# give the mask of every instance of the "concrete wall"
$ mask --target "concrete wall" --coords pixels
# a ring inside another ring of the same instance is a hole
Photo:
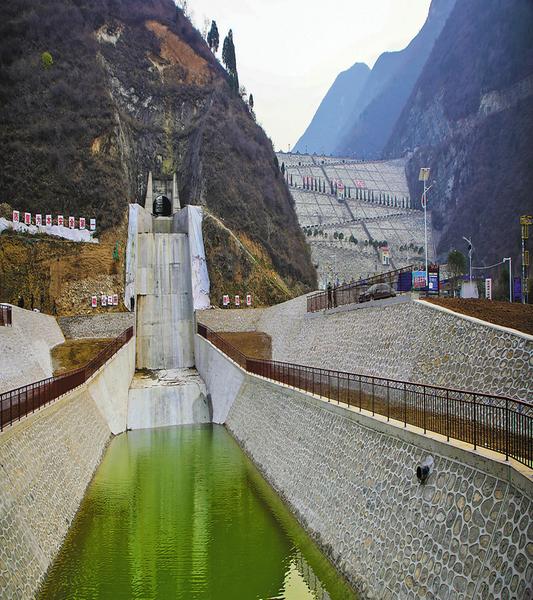
[[[212,422],[222,424],[226,422],[227,416],[232,404],[240,389],[246,376],[244,371],[236,367],[234,363],[225,355],[217,350],[201,336],[195,334],[195,347],[196,367],[206,386],[212,408]]]
[[[133,379],[129,392],[128,411],[128,429],[139,429],[211,422],[211,408],[205,384],[195,369],[180,369],[176,370],[151,372],[138,372]]]
[[[54,317],[24,309],[12,307],[13,327],[0,327],[0,393],[18,387],[52,376],[53,370],[50,353],[50,349],[56,345],[64,342],[63,334]]]
[[[165,369],[190,367],[194,365],[193,344],[193,315],[190,266],[188,240],[186,234],[157,234],[146,233],[138,235],[138,247],[136,281],[137,307],[137,358],[136,363],[138,368]]]
[[[129,387],[135,372],[135,338],[132,338],[125,346],[121,348],[107,364],[105,368],[100,369],[87,384],[88,392],[91,397],[104,417],[112,433],[116,435],[127,430],[128,400]]]
[[[135,321],[134,314],[129,312],[122,313],[97,314],[93,315],[82,315],[70,317],[61,317],[58,319],[59,325],[65,337],[73,339],[90,338],[116,338],[129,327],[134,325]]]
[[[197,354],[203,358],[199,368],[209,370],[208,388],[212,395],[214,412],[218,403],[230,408],[226,425],[243,448],[340,570],[365,597],[390,600],[424,598],[439,600],[496,598],[525,600],[533,597],[533,478],[527,469],[515,469],[496,455],[483,451],[475,452],[462,443],[447,444],[440,436],[424,436],[415,428],[398,427],[381,419],[333,405],[318,398],[245,373],[234,363],[223,357],[218,350],[197,336]],[[425,486],[419,484],[415,472],[417,464],[428,455],[434,456],[435,467]],[[226,387],[226,381],[241,382],[219,396],[215,392]]]
[[[0,556],[0,597],[4,599],[32,598],[48,568],[60,547],[95,470],[101,459],[110,435],[110,428],[85,387],[62,398],[52,405],[26,418],[0,434]]]
[[[306,297],[301,297],[257,313],[240,310],[215,310],[198,312],[197,319],[216,330],[261,330],[272,337],[273,359],[320,367],[470,390],[505,395],[515,398],[532,400],[533,394],[533,337],[469,319],[423,302],[415,301],[384,308],[368,308],[343,312],[306,314]]]
[[[94,472],[102,457],[111,434],[126,430],[128,390],[134,367],[135,339],[132,339],[85,384],[37,412],[26,417],[0,433],[0,598],[32,598],[48,568],[60,547]]]

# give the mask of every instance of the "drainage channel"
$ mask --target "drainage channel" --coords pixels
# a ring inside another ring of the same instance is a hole
[[[357,597],[305,532],[223,426],[211,425],[194,425],[127,432],[113,439],[93,479],[62,547],[39,593],[38,598],[189,599],[299,599],[345,599]]]

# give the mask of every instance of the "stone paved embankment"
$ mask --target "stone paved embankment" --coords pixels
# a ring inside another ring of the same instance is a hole
[[[129,312],[121,313],[97,314],[88,316],[84,315],[69,317],[61,317],[57,320],[66,338],[74,339],[87,338],[113,338],[118,337],[121,333],[134,324],[134,314]]]
[[[73,392],[54,404],[26,418],[0,434],[0,598],[7,600],[32,599],[50,563],[59,549],[95,470],[100,461],[111,433],[103,417],[86,389]]]
[[[489,324],[475,323],[461,316],[444,312],[427,303],[412,302],[380,308],[374,307],[344,312],[307,314],[305,297],[301,297],[262,311],[258,318],[244,310],[215,310],[198,313],[197,319],[216,330],[260,330],[272,336],[272,359],[319,367],[501,395],[533,401],[533,337],[506,331]]]
[[[365,598],[389,600],[426,598],[436,600],[485,600],[489,598],[529,600],[533,597],[533,481],[523,478],[511,484],[508,475],[489,462],[481,463],[475,456],[421,436],[330,405],[319,399],[248,375],[230,410],[227,427],[333,561]],[[434,457],[434,469],[424,486],[416,478],[416,466],[428,453]]]
[[[64,337],[54,317],[40,313],[13,307],[12,326],[0,327],[0,393],[44,379],[52,376],[53,369],[50,351],[53,346],[64,342]]]

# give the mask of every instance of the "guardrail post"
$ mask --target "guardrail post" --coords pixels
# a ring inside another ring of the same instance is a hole
[[[404,389],[403,399],[404,411],[404,428],[406,428],[407,422],[407,390],[405,381],[403,385]]]
[[[473,413],[474,411],[473,425],[474,431],[473,429],[473,434],[474,450],[476,450],[477,446],[477,418],[476,401],[476,397],[474,393],[473,395]]]
[[[390,419],[390,395],[389,380],[387,380],[387,421],[391,420]]]
[[[447,440],[449,443],[450,437],[449,416],[449,391],[447,388],[446,393],[446,426]]]
[[[509,427],[509,408],[508,399],[506,399],[505,406],[505,439],[506,437],[505,444],[505,460],[508,461],[509,457],[510,434]]]
[[[424,433],[425,435],[427,431],[426,428],[426,393],[425,386],[423,386],[423,425]]]

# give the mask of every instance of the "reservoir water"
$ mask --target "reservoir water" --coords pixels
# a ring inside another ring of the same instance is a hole
[[[134,431],[114,438],[97,470],[63,545],[40,591],[39,598],[114,599],[199,599],[220,600],[287,599],[350,599],[356,597],[239,447],[223,426],[204,425]]]

